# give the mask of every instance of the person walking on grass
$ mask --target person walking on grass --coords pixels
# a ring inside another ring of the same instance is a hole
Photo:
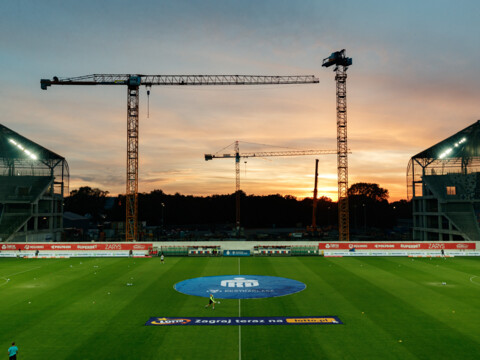
[[[212,293],[211,295],[210,293],[209,304],[205,305],[205,308],[208,308],[211,304],[212,306],[213,311],[215,308],[215,304],[216,302]]]
[[[18,352],[18,348],[15,344],[15,342],[12,342],[12,346],[8,349],[9,360],[16,360],[16,356]]]

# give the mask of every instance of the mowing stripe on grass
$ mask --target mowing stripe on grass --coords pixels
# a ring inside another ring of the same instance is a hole
[[[411,353],[424,358],[439,358],[445,351],[447,347],[455,351],[459,358],[468,358],[479,345],[478,340],[478,334],[474,334],[468,329],[469,325],[463,314],[452,312],[451,308],[452,300],[440,296],[425,286],[411,282],[396,274],[389,274],[387,270],[383,270],[376,267],[359,267],[360,260],[353,260],[349,262],[338,262],[347,277],[351,278],[349,284],[361,284],[363,291],[371,294],[373,304],[378,301],[383,305],[383,309],[371,308],[370,317],[394,337],[402,339],[404,347],[409,348]],[[427,334],[434,336],[441,333],[443,340],[441,344],[428,344],[421,339]],[[459,309],[469,312],[471,317],[480,318],[480,315],[473,315],[479,311],[472,305],[467,309]],[[423,332],[418,332],[418,323],[422,323]],[[361,289],[353,287],[354,293],[358,293]],[[452,301],[458,304],[462,302]],[[351,289],[344,289],[345,292]]]
[[[161,348],[166,344],[161,334],[149,333],[143,329],[139,329],[141,323],[137,322],[139,318],[150,316],[156,307],[167,309],[168,302],[163,297],[159,297],[158,287],[168,288],[164,285],[169,284],[169,279],[175,274],[175,261],[170,261],[162,266],[158,258],[137,260],[135,265],[128,269],[123,266],[118,268],[122,282],[120,288],[116,288],[117,297],[109,302],[103,304],[105,310],[108,314],[97,320],[97,316],[89,317],[86,322],[86,326],[81,326],[79,330],[84,336],[76,342],[77,347],[72,348],[68,359],[86,359],[93,358],[92,355],[106,359],[132,359],[138,357],[138,344],[142,344],[148,339]],[[158,358],[158,353],[155,349],[149,348],[142,351],[141,359],[153,359]],[[177,306],[182,304],[182,298],[171,302]],[[110,347],[112,341],[123,345],[119,347]],[[127,287],[123,281],[133,281],[133,286]],[[96,354],[91,354],[91,349],[100,349]],[[168,291],[166,296],[171,295],[175,292]],[[126,274],[121,272],[127,270]]]
[[[58,259],[52,260],[0,259],[1,274],[17,273],[45,263],[49,266],[19,274],[0,290],[0,342],[6,344],[14,340],[21,346],[22,356],[31,360],[55,357],[61,360],[130,359],[154,360],[165,357],[177,360],[248,358],[265,360],[284,359],[306,360],[315,359],[345,360],[372,359],[424,360],[433,359],[477,359],[480,348],[480,288],[476,283],[480,274],[480,259],[455,258],[446,260],[395,258],[326,258],[316,257],[254,258],[179,258],[169,257],[163,266],[158,259]],[[292,278],[308,285],[306,291],[283,297],[238,301],[225,299],[215,311],[204,309],[205,298],[180,294],[172,288],[176,282],[199,276],[214,276],[238,273],[242,275],[255,274]],[[237,330],[236,326],[147,327],[143,325],[146,319],[157,314],[174,317],[297,316],[331,314],[339,316],[345,326],[243,326]],[[449,286],[428,284],[445,278]],[[133,282],[133,286],[126,286],[126,282]]]
[[[285,326],[273,327],[250,327],[242,326],[242,356],[246,359],[260,359],[264,358],[271,359],[314,359],[333,358],[323,350],[324,344],[330,342],[329,337],[333,335],[332,340],[338,337],[334,334],[342,333],[337,330],[306,327],[291,327]],[[289,316],[320,315],[326,311],[321,305],[322,296],[312,293],[315,287],[309,288],[314,279],[307,280],[299,263],[305,260],[298,258],[293,258],[270,257],[268,258],[242,258],[242,274],[262,274],[281,277],[286,277],[307,283],[307,289],[301,292],[287,296],[263,299],[247,300],[242,301],[242,316]]]
[[[398,346],[398,339],[380,325],[370,315],[378,310],[371,309],[371,301],[364,301],[365,292],[361,282],[354,281],[353,286],[358,286],[358,295],[352,295],[357,293],[356,289],[349,291],[351,278],[343,273],[337,258],[299,258],[298,272],[302,274],[309,283],[307,295],[301,299],[306,312],[311,308],[309,304],[316,303],[325,313],[334,313],[339,316],[346,325],[341,327],[327,329],[328,333],[323,332],[319,335],[323,339],[318,346],[317,352],[327,358],[350,359],[418,359],[407,348]],[[340,350],[338,343],[335,339],[345,339]],[[354,340],[361,339],[361,346]],[[367,334],[376,334],[371,337]]]

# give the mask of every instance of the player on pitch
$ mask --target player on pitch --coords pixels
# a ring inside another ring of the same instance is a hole
[[[215,304],[216,302],[212,293],[211,295],[210,293],[209,304],[205,305],[205,308],[208,308],[211,304],[212,306],[213,311],[215,308]]]

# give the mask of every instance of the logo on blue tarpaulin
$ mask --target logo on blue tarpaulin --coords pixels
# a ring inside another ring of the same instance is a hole
[[[336,316],[309,316],[307,317],[182,317],[178,318],[174,317],[152,317],[144,324],[147,326],[181,326],[204,325],[330,325],[343,324],[341,320]]]
[[[195,278],[182,281],[174,285],[174,289],[184,294],[205,297],[209,297],[210,294],[214,294],[216,298],[225,299],[252,299],[283,296],[296,293],[305,289],[306,285],[300,281],[280,277],[253,275],[224,275],[222,276],[215,276]]]

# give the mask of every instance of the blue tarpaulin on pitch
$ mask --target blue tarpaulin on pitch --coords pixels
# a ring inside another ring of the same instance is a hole
[[[251,275],[223,275],[219,276],[213,276],[188,279],[180,282],[174,285],[174,289],[184,294],[205,297],[209,298],[210,294],[214,294],[215,298],[224,299],[252,299],[282,296],[296,293],[305,289],[306,285],[299,281],[291,279],[271,276]]]

